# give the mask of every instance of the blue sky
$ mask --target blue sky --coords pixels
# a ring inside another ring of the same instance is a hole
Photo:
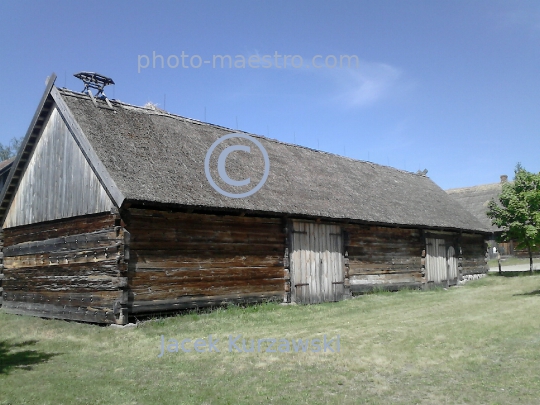
[[[113,78],[117,84],[106,89],[108,96],[138,106],[150,101],[171,112],[185,116],[313,148],[411,171],[427,168],[429,176],[444,189],[497,182],[500,174],[512,174],[517,161],[530,171],[540,172],[540,2],[536,1],[186,1],[173,2],[125,1],[104,2],[52,1],[46,2],[0,1],[0,70],[2,82],[0,93],[0,143],[24,135],[44,89],[45,78],[53,71],[59,76],[55,85],[81,91],[83,86],[72,74],[81,71],[94,71]],[[232,61],[246,59],[246,68],[213,68],[211,63],[196,67],[199,61],[212,61],[214,55],[231,55]],[[338,62],[341,55],[357,56],[359,66],[331,68],[334,56]],[[248,57],[271,55],[272,67],[249,68]],[[152,68],[152,53],[163,56],[163,69],[158,56]],[[322,55],[316,62],[322,68],[313,68],[312,57]],[[285,68],[283,57],[275,58],[275,54],[290,55]],[[189,56],[183,60],[187,68],[181,67],[181,52]],[[144,55],[149,57],[149,67],[144,67]]]

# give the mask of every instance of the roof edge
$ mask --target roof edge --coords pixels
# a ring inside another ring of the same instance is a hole
[[[279,218],[285,217],[291,219],[316,221],[317,220],[340,223],[346,223],[393,228],[429,230],[435,232],[439,231],[470,233],[487,235],[493,232],[482,227],[483,228],[460,228],[445,226],[437,226],[412,223],[408,224],[371,221],[356,218],[342,217],[330,217],[322,215],[318,215],[297,213],[284,213],[276,211],[235,208],[194,205],[189,205],[173,203],[164,203],[153,201],[140,200],[127,198],[124,202],[122,209],[128,210],[132,208],[153,210],[160,211],[175,211],[195,213],[239,215],[252,216],[261,216]]]
[[[10,170],[12,166],[15,159],[15,157],[11,157],[11,158],[5,160],[1,162],[0,163],[0,174]]]
[[[67,127],[101,184],[110,198],[117,208],[120,208],[125,198],[123,194],[120,190],[99,158],[91,144],[74,117],[71,111],[57,88],[52,85],[50,92],[58,110]]]
[[[43,129],[43,125],[46,121],[51,111],[50,106],[53,101],[49,99],[51,90],[54,86],[55,81],[57,77],[53,71],[48,78],[46,84],[46,88],[38,105],[28,128],[25,136],[13,163],[4,187],[0,196],[0,222],[3,228],[6,214],[11,206],[12,199],[17,191],[19,183],[25,168],[34,150],[35,142],[39,137]],[[48,103],[50,108],[45,108]],[[41,117],[41,123],[37,124]]]

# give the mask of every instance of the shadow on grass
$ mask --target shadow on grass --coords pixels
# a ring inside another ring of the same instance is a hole
[[[540,297],[540,290],[535,290],[527,293],[517,294],[512,295],[514,296],[530,296],[539,295]]]
[[[0,341],[0,374],[8,374],[12,369],[17,368],[28,370],[32,370],[32,366],[47,361],[59,353],[46,353],[35,350],[28,349],[39,341],[33,340],[29,340],[19,343],[11,343],[5,339],[4,341]]]

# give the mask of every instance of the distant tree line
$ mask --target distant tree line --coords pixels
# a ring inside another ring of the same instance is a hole
[[[8,159],[16,155],[22,143],[22,138],[19,138],[13,137],[9,143],[5,145],[4,144],[0,142],[0,161],[3,161]]]

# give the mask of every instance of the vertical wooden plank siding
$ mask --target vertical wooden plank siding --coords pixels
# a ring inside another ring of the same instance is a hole
[[[459,277],[458,268],[458,258],[456,257],[456,253],[454,248],[455,247],[451,246],[448,249],[447,255],[448,265],[448,276],[449,284],[454,286],[457,282]]]
[[[291,262],[290,266],[291,276],[291,287],[293,291],[292,298],[293,302],[304,304],[312,304],[331,301],[338,301],[343,299],[344,284],[344,271],[343,242],[340,227],[336,225],[299,221],[292,221],[293,234],[291,250]]]
[[[123,214],[126,224],[126,229],[130,234],[130,263],[129,267],[130,313],[145,313],[192,308],[238,302],[258,302],[266,300],[283,300],[286,293],[284,273],[285,230],[281,219],[186,213],[131,208]]]
[[[333,249],[329,251],[332,257],[333,273],[332,282],[334,293],[334,301],[340,301],[344,298],[345,280],[345,270],[343,237],[343,233],[341,227],[333,225],[331,236],[334,236],[330,239],[334,242]]]
[[[293,234],[294,236],[291,250],[293,254],[291,262],[291,287],[295,293],[293,302],[299,303],[309,303],[309,287],[310,283],[309,276],[309,255],[308,244],[309,238],[308,234],[309,228],[309,223],[293,221]]]
[[[445,240],[436,238],[426,238],[426,249],[427,253],[426,262],[426,274],[427,282],[430,283],[440,284],[442,281],[446,281],[447,279],[446,253]]]
[[[314,223],[306,223],[307,237],[307,243],[306,252],[308,256],[307,268],[306,277],[307,275],[306,282],[308,284],[305,288],[307,291],[307,303],[317,303],[318,301],[315,276],[316,268],[315,259],[316,261],[316,251],[314,231]]]
[[[124,229],[116,224],[119,219],[110,213],[85,217],[71,218],[58,221],[5,229],[3,309],[9,313],[101,323],[127,323],[127,313],[123,312],[123,308],[127,308],[127,295],[124,291],[127,287],[127,265],[124,260]]]
[[[113,204],[79,148],[57,110],[54,109],[37,144],[21,180],[6,217],[4,227],[7,228],[53,220],[110,211]]]
[[[437,268],[437,279],[439,283],[447,281],[447,273],[446,250],[446,243],[444,239],[437,239],[437,254],[436,258]]]
[[[483,237],[482,235],[450,234],[436,236],[432,235],[426,238],[426,282],[430,285],[440,285],[449,286],[457,284],[462,275],[472,274],[485,273],[488,269],[486,264]]]
[[[320,225],[318,228],[319,244],[318,248],[320,272],[319,271],[320,287],[320,302],[335,301],[335,295],[332,289],[333,285],[331,285],[334,274],[332,259],[334,259],[330,253],[332,246],[332,239],[326,235],[330,233],[332,226],[330,225]]]

